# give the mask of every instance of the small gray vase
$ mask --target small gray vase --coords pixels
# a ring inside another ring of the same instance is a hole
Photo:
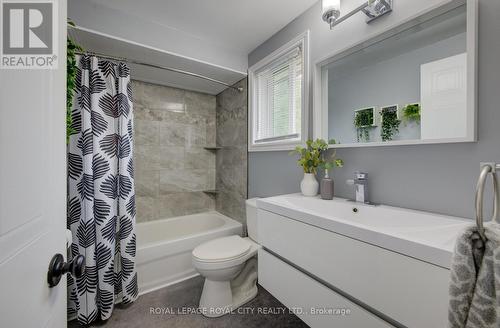
[[[333,179],[330,178],[328,174],[328,170],[325,170],[325,176],[321,181],[320,190],[321,198],[325,200],[331,200],[333,199],[334,189],[334,183]]]

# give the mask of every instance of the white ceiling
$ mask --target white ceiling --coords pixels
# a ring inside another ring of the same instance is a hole
[[[188,33],[198,38],[219,44],[225,48],[232,47],[246,55],[315,3],[318,0],[140,0],[89,0],[117,11],[123,11],[130,15],[135,15],[146,20]]]

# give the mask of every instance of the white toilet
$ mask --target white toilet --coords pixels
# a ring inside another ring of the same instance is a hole
[[[251,300],[257,295],[257,252],[260,246],[257,242],[257,216],[256,199],[246,200],[247,227],[249,237],[245,238],[235,235],[215,239],[200,245],[193,250],[192,255],[193,264],[196,269],[205,279],[203,290],[200,300],[199,307],[202,313],[208,317],[218,317],[228,313]]]

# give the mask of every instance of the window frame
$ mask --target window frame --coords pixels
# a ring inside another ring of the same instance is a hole
[[[309,93],[310,77],[309,72],[310,68],[309,59],[309,29],[294,38],[252,66],[248,70],[249,83],[248,112],[248,152],[272,151],[293,150],[296,146],[305,144],[308,137],[309,123]],[[297,47],[302,47],[303,69],[301,107],[301,125],[300,138],[294,139],[271,140],[267,142],[254,143],[255,136],[254,132],[256,124],[256,117],[258,113],[258,105],[257,96],[258,92],[257,85],[257,74],[264,68],[281,57],[287,54]]]

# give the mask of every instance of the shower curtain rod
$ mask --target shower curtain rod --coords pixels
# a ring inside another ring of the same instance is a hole
[[[112,56],[95,52],[87,51],[77,51],[76,54],[83,55],[89,55],[98,57],[114,61],[120,61],[138,65],[169,71],[186,75],[198,78],[216,83],[236,90],[242,92],[244,88],[240,87],[236,87],[225,82],[198,74],[170,67],[153,64],[148,63],[122,57]]]

